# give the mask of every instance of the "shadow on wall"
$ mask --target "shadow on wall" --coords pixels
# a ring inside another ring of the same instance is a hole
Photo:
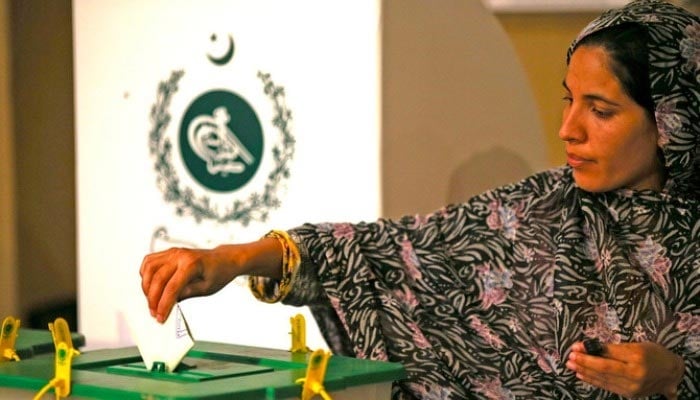
[[[473,155],[458,165],[453,171],[450,177],[447,199],[448,203],[461,203],[476,195],[505,184],[518,181],[532,174],[532,167],[517,153],[500,146],[496,146],[484,151]]]
[[[72,332],[78,328],[77,311],[77,301],[73,297],[62,301],[56,301],[49,304],[38,306],[29,311],[27,328],[34,329],[48,329],[48,324],[54,322],[56,318],[60,317],[65,319]]]

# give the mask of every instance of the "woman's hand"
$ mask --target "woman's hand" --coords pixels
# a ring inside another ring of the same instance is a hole
[[[140,270],[142,281],[142,289],[147,298],[151,314],[160,322],[164,322],[177,301],[192,297],[210,295],[220,290],[239,275],[256,275],[279,278],[281,274],[281,247],[276,239],[265,238],[258,241],[245,244],[236,244],[224,245],[211,249],[172,248],[167,250],[150,254],[144,257]]]
[[[625,397],[641,397],[656,394],[662,394],[669,400],[677,399],[676,389],[683,377],[685,366],[682,358],[669,350],[658,344],[650,342],[613,344],[605,344],[603,353],[599,356],[588,355],[582,342],[577,342],[572,346],[566,366],[576,373],[577,378],[597,387],[619,394]]]
[[[173,248],[145,256],[140,269],[142,280],[142,289],[147,298],[151,314],[160,322],[165,321],[175,303],[179,300],[193,297],[213,294],[222,288],[236,277],[235,268],[217,260],[216,249],[202,249]]]

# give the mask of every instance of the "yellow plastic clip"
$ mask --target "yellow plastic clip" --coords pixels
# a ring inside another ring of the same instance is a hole
[[[58,344],[55,361],[55,378],[60,382],[55,388],[57,398],[64,397],[68,397],[70,393],[71,379],[71,374],[72,358],[77,352],[65,342],[61,342]]]
[[[73,357],[80,354],[78,350],[74,349],[73,346],[69,328],[67,322],[62,318],[57,318],[53,323],[49,323],[49,330],[51,331],[56,350],[55,361],[55,377],[46,385],[40,390],[34,398],[36,400],[40,399],[49,389],[53,387],[57,399],[70,396],[71,378],[71,369]]]
[[[306,353],[310,351],[306,344],[306,328],[305,319],[302,314],[298,314],[291,318],[290,317],[291,329],[291,353]]]
[[[303,383],[301,398],[301,400],[310,400],[316,395],[320,395],[323,400],[332,400],[330,396],[326,391],[324,387],[324,382],[328,361],[331,355],[331,353],[319,348],[313,352],[310,356],[305,379],[304,377],[296,380],[297,384]]]
[[[64,342],[73,354],[74,356],[80,353],[74,349],[72,342],[71,333],[67,322],[65,319],[58,317],[60,318],[56,318],[54,322],[48,324],[49,330],[51,331],[55,347],[58,349],[59,343]]]
[[[0,363],[7,361],[19,361],[20,359],[16,352],[15,345],[20,325],[20,320],[8,315],[3,321],[2,326],[2,330],[0,333]]]

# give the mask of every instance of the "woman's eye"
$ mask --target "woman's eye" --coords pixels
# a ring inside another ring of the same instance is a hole
[[[592,112],[598,117],[602,119],[606,119],[610,118],[613,114],[613,112],[608,110],[602,110],[594,107],[593,109],[592,107]]]
[[[573,100],[571,96],[566,95],[562,97],[562,100],[567,103],[570,104],[571,104]]]

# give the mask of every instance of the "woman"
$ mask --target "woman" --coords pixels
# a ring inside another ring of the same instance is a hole
[[[425,216],[354,224],[307,224],[287,232],[275,231],[254,243],[220,246],[210,250],[174,249],[146,256],[141,268],[143,288],[153,315],[162,322],[177,299],[214,293],[239,275],[251,275],[252,292],[262,300],[309,306],[334,353],[403,362],[409,378],[394,385],[394,398],[562,399],[654,396],[695,399],[700,397],[700,24],[698,18],[674,6],[655,0],[638,0],[621,9],[609,11],[591,23],[573,43],[568,53],[563,122],[559,135],[566,145],[568,166],[546,171]],[[598,349],[583,344],[603,343]]]

